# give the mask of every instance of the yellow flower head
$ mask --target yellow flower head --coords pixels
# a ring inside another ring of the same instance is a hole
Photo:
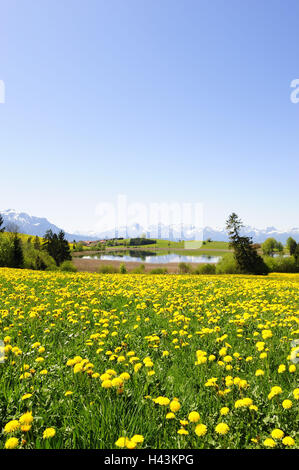
[[[275,428],[277,429],[274,429],[271,433],[272,438],[277,439],[282,439],[284,436],[284,432],[282,430]]]
[[[218,434],[223,435],[227,434],[229,430],[229,426],[225,423],[220,423],[216,426],[215,430]]]
[[[173,412],[177,412],[181,407],[180,403],[176,400],[172,400],[174,401],[171,401],[169,406],[171,411]]]
[[[31,410],[30,412],[27,412],[20,417],[19,421],[21,425],[29,425],[33,422],[33,418]]]
[[[295,442],[293,438],[289,436],[285,436],[287,437],[283,438],[282,443],[286,446],[290,446],[288,447],[294,446]]]
[[[11,420],[5,425],[4,430],[5,433],[11,433],[19,429],[20,425],[18,420]]]
[[[5,443],[5,449],[15,449],[19,444],[19,440],[17,438],[11,437],[13,438],[9,438]]]
[[[133,436],[131,440],[132,441],[138,443],[136,444],[140,444],[144,442],[144,437],[141,435],[140,435],[137,434]]]
[[[54,428],[50,427],[51,428],[46,428],[44,432],[43,433],[43,439],[46,439],[51,438],[55,436],[56,432]]]
[[[109,380],[104,380],[101,385],[103,387],[101,388],[105,388],[107,389],[112,387],[112,381],[108,379]]]
[[[26,393],[28,394],[24,394],[21,398],[21,400],[25,400],[31,397],[33,395],[30,393]]]
[[[198,424],[195,429],[195,431],[196,435],[200,437],[205,435],[207,432],[207,426],[203,424]]]
[[[190,433],[184,428],[182,428],[178,430],[177,433],[181,435],[187,435]]]
[[[274,448],[276,445],[275,441],[273,439],[269,438],[265,439],[263,443],[265,447],[267,447]]]
[[[126,447],[126,444],[129,439],[125,437],[120,437],[115,443],[116,446],[119,447],[123,448]]]
[[[188,420],[191,422],[196,423],[200,420],[200,416],[198,412],[194,411],[190,412],[188,416]]]

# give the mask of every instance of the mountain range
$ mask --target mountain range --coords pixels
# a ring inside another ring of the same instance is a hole
[[[70,241],[76,240],[77,241],[83,240],[90,241],[101,239],[117,237],[137,237],[144,234],[148,237],[177,240],[184,239],[184,240],[199,239],[198,230],[193,226],[172,225],[168,226],[161,224],[157,226],[143,227],[137,223],[126,227],[119,227],[117,230],[113,229],[97,233],[93,232],[81,233],[71,233],[65,232],[66,238]],[[4,226],[9,229],[10,227],[17,226],[19,232],[32,235],[43,236],[47,230],[51,230],[55,233],[59,232],[61,228],[53,224],[46,219],[29,215],[23,212],[18,212],[12,209],[0,211],[4,221]],[[244,235],[252,237],[253,241],[257,243],[262,243],[267,237],[272,237],[284,244],[289,236],[293,237],[299,243],[299,228],[294,228],[284,231],[279,230],[274,227],[268,227],[264,229],[259,229],[249,226],[245,226],[242,231]],[[202,229],[203,240],[209,239],[216,241],[228,241],[227,231],[223,228],[212,228],[207,226]]]

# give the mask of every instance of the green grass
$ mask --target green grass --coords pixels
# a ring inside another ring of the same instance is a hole
[[[203,249],[180,249],[182,250],[176,249],[170,249],[172,250],[164,251],[157,251],[157,255],[164,255],[170,253],[168,252],[183,256],[200,256],[204,255],[213,257],[216,256],[223,256],[224,252],[220,250],[218,251],[211,251]]]

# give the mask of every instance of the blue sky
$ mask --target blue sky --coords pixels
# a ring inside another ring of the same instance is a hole
[[[126,194],[130,201],[146,203],[168,201],[204,203],[204,224],[221,227],[230,211],[236,211],[247,224],[263,227],[273,225],[279,228],[299,226],[298,201],[299,104],[292,104],[290,82],[299,77],[298,45],[299,41],[299,3],[295,0],[226,0],[95,0],[78,1],[74,0],[9,0],[1,2],[0,55],[0,80],[5,80],[6,102],[0,105],[0,156],[1,160],[0,209],[12,208],[46,218],[68,230],[92,230],[96,222],[95,207],[102,201],[115,201],[118,194]]]

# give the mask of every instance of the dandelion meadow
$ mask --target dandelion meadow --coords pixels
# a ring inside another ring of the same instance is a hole
[[[5,359],[0,365],[0,420],[1,430],[0,447],[9,449],[72,448],[157,448],[238,448],[298,448],[299,441],[296,432],[299,392],[296,353],[290,344],[299,337],[298,321],[299,275],[272,275],[265,277],[234,275],[213,276],[171,275],[103,275],[84,273],[40,272],[3,268],[0,272],[0,323]]]

